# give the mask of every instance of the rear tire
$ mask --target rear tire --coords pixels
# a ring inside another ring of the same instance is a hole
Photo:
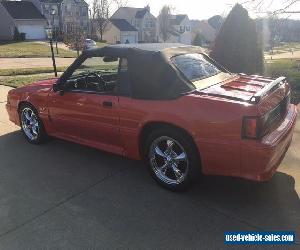
[[[46,141],[47,135],[45,131],[44,126],[40,118],[39,118],[37,110],[31,105],[29,104],[23,104],[20,108],[19,114],[20,118],[21,129],[24,135],[28,142],[29,142],[36,145],[41,144]]]
[[[152,176],[156,182],[165,188],[172,191],[183,191],[191,187],[194,182],[201,174],[201,169],[198,151],[191,138],[182,131],[178,129],[161,128],[150,133],[146,140],[144,154],[144,158]]]

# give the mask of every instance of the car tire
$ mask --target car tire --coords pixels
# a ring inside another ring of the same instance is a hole
[[[47,135],[45,131],[44,126],[40,118],[39,118],[37,110],[31,105],[29,104],[24,104],[20,107],[19,112],[19,114],[21,129],[24,135],[28,142],[29,142],[36,145],[44,143],[47,137]]]
[[[201,164],[199,154],[193,140],[184,132],[179,129],[162,128],[151,132],[147,138],[145,143],[144,158],[152,176],[156,182],[165,188],[172,191],[184,191],[191,187],[194,182],[201,175]]]

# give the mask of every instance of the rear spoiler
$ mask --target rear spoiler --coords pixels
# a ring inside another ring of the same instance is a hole
[[[280,77],[278,78],[272,82],[268,84],[262,89],[256,93],[256,94],[251,97],[249,102],[255,104],[259,103],[266,95],[272,92],[276,89],[282,84],[286,81],[286,77]]]

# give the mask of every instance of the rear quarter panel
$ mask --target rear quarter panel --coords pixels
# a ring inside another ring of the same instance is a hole
[[[257,114],[257,110],[255,106],[226,100],[219,98],[214,98],[206,96],[200,96],[196,94],[190,94],[175,100],[158,101],[144,100],[138,100],[122,97],[120,99],[120,130],[123,137],[125,148],[125,154],[131,158],[138,159],[141,157],[138,150],[140,134],[145,125],[154,122],[160,122],[170,124],[183,129],[189,133],[193,138],[197,146],[200,153],[202,164],[202,171],[207,174],[213,174],[215,173],[232,175],[234,170],[238,175],[240,170],[241,142],[241,137],[242,117],[246,115],[253,115]]]

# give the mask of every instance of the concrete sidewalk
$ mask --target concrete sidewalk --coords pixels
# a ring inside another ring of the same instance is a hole
[[[0,58],[0,69],[8,69],[21,68],[19,69],[26,68],[30,68],[49,67],[53,67],[52,60],[51,58]],[[62,67],[69,66],[73,63],[76,58],[56,58],[56,61],[57,67]]]
[[[15,249],[154,249],[268,249],[300,249],[299,239],[300,235],[300,187],[300,119],[298,122],[293,143],[278,172],[269,183],[256,183],[233,178],[211,176],[202,178],[192,190],[184,193],[173,193],[160,188],[150,177],[143,164],[82,146],[54,139],[43,145],[37,146],[28,144],[18,129],[8,121],[5,109],[6,94],[9,89],[0,85],[0,250]],[[224,231],[296,231],[298,245],[288,246],[225,246],[224,242]]]

